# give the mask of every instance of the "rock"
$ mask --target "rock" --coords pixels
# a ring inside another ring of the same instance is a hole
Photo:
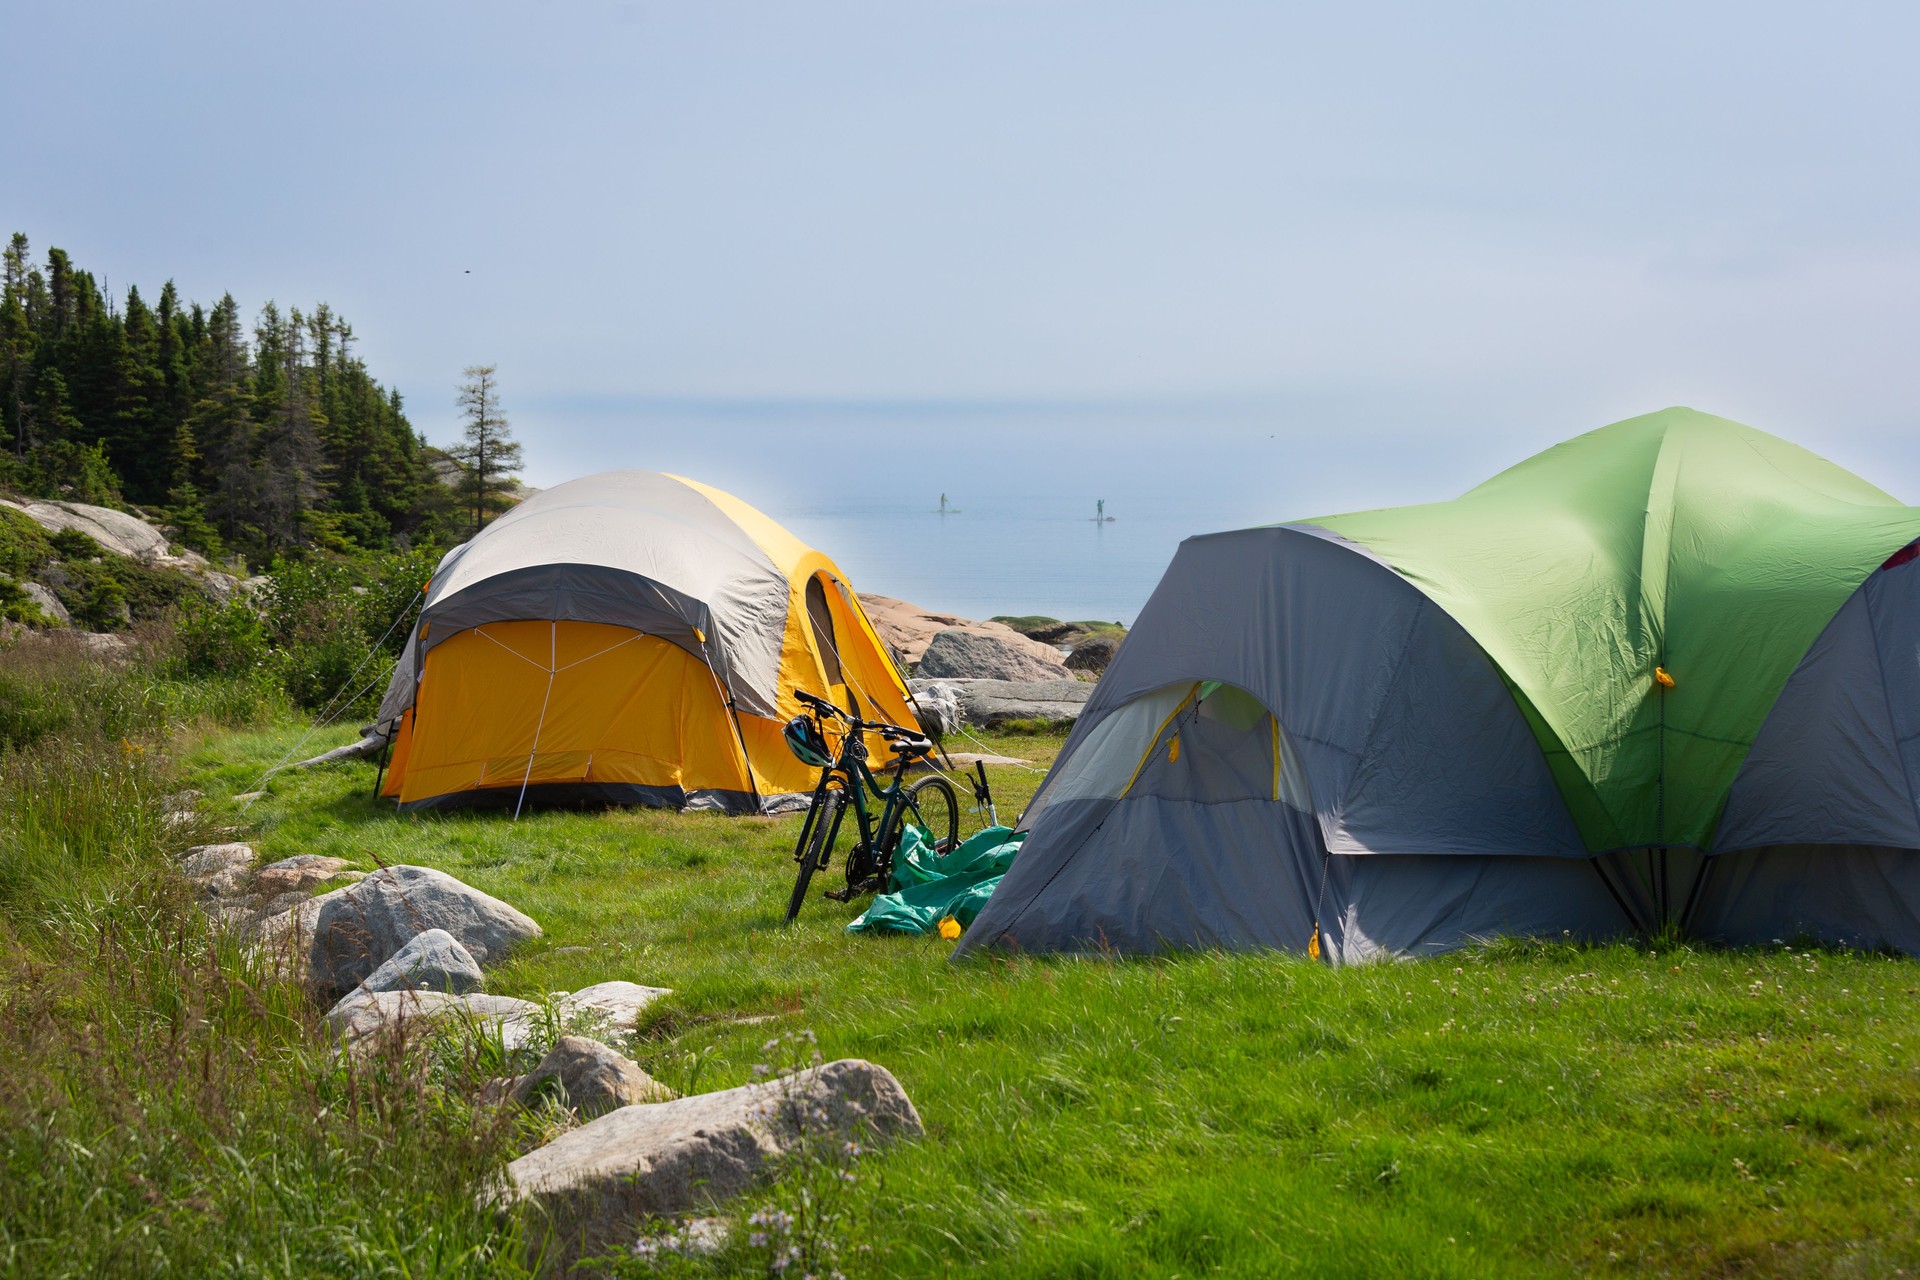
[[[435,928],[416,935],[361,983],[361,988],[368,991],[419,990],[462,994],[480,989],[484,984],[484,977],[478,964],[464,946],[445,930]]]
[[[244,808],[267,796],[268,792],[265,789],[234,794],[232,802]]]
[[[1076,645],[1068,654],[1065,664],[1070,670],[1079,671],[1104,672],[1119,647],[1119,640],[1109,635],[1096,635]]]
[[[109,553],[150,561],[170,559],[167,539],[152,525],[127,513],[95,505],[58,501],[34,501],[21,506],[11,504],[50,532],[75,529],[91,538]]]
[[[564,1024],[590,1030],[593,1034],[602,1035],[631,1032],[637,1024],[642,1011],[655,1000],[672,993],[670,989],[644,986],[627,981],[616,980],[596,984],[567,995],[557,1002],[556,1009]]]
[[[193,810],[204,798],[204,793],[197,789],[185,789],[167,796],[163,804],[170,810]]]
[[[324,1019],[349,1052],[363,1047],[368,1041],[384,1032],[407,1037],[449,1022],[489,1034],[496,1034],[509,1052],[525,1047],[542,1029],[542,1008],[530,1001],[479,993],[461,995],[430,991],[396,990],[376,992],[358,988],[334,1005]]]
[[[914,678],[909,684],[922,729],[935,738],[941,738],[957,732],[965,727],[965,716],[955,687],[947,682]]]
[[[200,581],[205,594],[216,604],[227,605],[239,591],[239,580],[230,574],[212,570],[204,570],[200,575]]]
[[[241,892],[258,854],[243,842],[190,847],[178,860],[183,875],[206,897],[233,897]]]
[[[572,1035],[562,1037],[532,1072],[520,1078],[509,1095],[523,1106],[549,1095],[583,1117],[592,1117],[617,1108],[638,1103],[669,1101],[678,1095],[650,1077],[636,1064],[595,1039]]]
[[[670,1216],[728,1200],[770,1176],[774,1164],[810,1133],[876,1143],[923,1133],[917,1112],[896,1079],[882,1067],[859,1059],[842,1059],[791,1076],[667,1102],[631,1105],[607,1114],[510,1163],[498,1201],[538,1201],[548,1208],[560,1239],[581,1241],[586,1249],[604,1248],[624,1238],[637,1218]]]
[[[260,868],[254,882],[257,893],[276,895],[299,890],[307,890],[334,879],[349,868],[345,859],[311,854],[294,855]]]
[[[1095,686],[1075,679],[1056,679],[1042,682],[1014,682],[985,680],[956,682],[961,702],[970,723],[994,726],[1009,720],[1034,720],[1070,723],[1077,718]]]
[[[90,633],[82,632],[79,637],[82,646],[88,654],[109,661],[125,660],[131,656],[134,648],[133,642],[125,636],[108,633]]]
[[[435,869],[405,865],[381,869],[327,902],[315,921],[311,955],[311,976],[317,986],[340,994],[352,989],[416,935],[429,929],[444,928],[482,965],[497,959],[514,944],[542,933],[537,924],[515,908]]]
[[[28,600],[59,627],[72,626],[72,618],[68,611],[50,589],[36,582],[29,581],[20,584]]]
[[[257,915],[260,921],[264,922],[268,919],[293,910],[305,902],[311,900],[311,896],[306,890],[292,890],[264,898]]]
[[[982,635],[1003,638],[1019,638],[1020,633],[998,621],[973,621],[953,614],[928,612],[915,605],[889,597],[862,593],[857,597],[879,636],[893,652],[897,662],[904,666],[911,666],[920,662],[932,638],[943,630],[956,629]]]
[[[1068,673],[1058,652],[1004,628],[1006,635],[983,634],[973,630],[950,628],[935,635],[928,645],[915,672],[918,677],[937,679],[988,679],[1018,681],[1034,681],[1064,678]]]
[[[273,910],[280,897],[270,904],[254,929],[255,948],[266,956],[274,969],[291,980],[304,982],[308,975],[313,939],[319,914],[328,904],[349,892],[352,885],[318,896],[280,895],[293,901],[285,909]]]

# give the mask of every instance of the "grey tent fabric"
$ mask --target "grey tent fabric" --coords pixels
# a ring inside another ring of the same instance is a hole
[[[1102,680],[1021,825],[1031,832],[1019,858],[963,940],[957,957],[987,948],[1156,950],[1168,946],[1306,946],[1317,916],[1330,955],[1351,959],[1445,948],[1477,935],[1536,928],[1599,937],[1628,924],[1593,870],[1526,723],[1492,665],[1457,624],[1400,577],[1338,541],[1295,528],[1265,528],[1187,539]],[[1270,715],[1271,739],[1247,730],[1236,739],[1208,723],[1245,721],[1245,712],[1210,718],[1208,704],[1236,696]]]
[[[1737,945],[1815,940],[1829,945],[1889,949],[1920,955],[1920,851],[1910,848],[1834,845],[1799,845],[1740,850],[1712,856],[1690,931],[1701,937]]]
[[[1187,539],[1086,707],[1027,818],[1036,824],[1058,782],[1071,776],[1074,754],[1119,707],[1178,680],[1220,681],[1246,691],[1277,716],[1306,776],[1326,845],[1338,853],[1502,853],[1577,857],[1586,853],[1525,721],[1490,661],[1455,622],[1397,574],[1339,544],[1288,528],[1261,528]],[[1034,861],[1031,841],[1020,865]]]
[[[388,727],[412,704],[414,684],[429,649],[460,631],[490,622],[534,618],[601,623],[630,627],[675,643],[708,663],[743,712],[775,716],[780,655],[791,585],[762,548],[708,497],[671,475],[641,471],[616,471],[584,477],[532,495],[445,557],[435,575],[411,646],[396,670],[381,707],[380,722]]]
[[[1869,578],[1839,611],[1794,672],[1764,723],[1731,790],[1715,839],[1716,851],[1803,844],[1883,846],[1920,850],[1920,614],[1920,559],[1898,557]]]

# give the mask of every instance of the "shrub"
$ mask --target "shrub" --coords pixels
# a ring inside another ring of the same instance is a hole
[[[263,669],[269,661],[269,648],[265,629],[253,606],[242,597],[219,606],[208,602],[189,602],[179,615],[173,635],[174,656],[181,674],[193,677],[238,675]]]

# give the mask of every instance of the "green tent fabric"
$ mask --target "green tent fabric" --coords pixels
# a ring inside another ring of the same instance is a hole
[[[906,829],[888,894],[879,895],[864,913],[846,927],[849,933],[870,932],[921,934],[933,932],[941,919],[951,916],[964,928],[971,924],[1013,862],[1026,835],[998,825],[981,831],[945,855],[935,853],[919,828]]]
[[[1686,408],[1671,408],[1589,432],[1523,462],[1451,502],[1300,521],[1360,546],[1404,577],[1456,620],[1488,654],[1514,692],[1586,843],[1594,851],[1653,845],[1709,846],[1729,789],[1768,711],[1815,638],[1874,569],[1920,535],[1920,511],[1802,448],[1741,424]],[[1672,676],[1671,688],[1656,682],[1657,667]]]

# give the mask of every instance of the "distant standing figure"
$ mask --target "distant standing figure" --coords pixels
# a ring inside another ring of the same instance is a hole
[[[1104,522],[1104,498],[1097,499],[1097,522]]]
[[[940,496],[940,503],[941,513],[945,514],[948,504],[948,500],[947,495],[943,492]]]

